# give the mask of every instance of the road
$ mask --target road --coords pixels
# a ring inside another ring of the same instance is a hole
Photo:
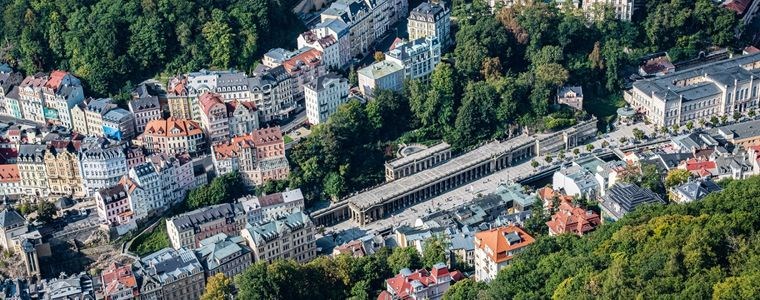
[[[533,161],[529,160],[487,176],[471,183],[452,190],[438,196],[412,206],[401,211],[389,218],[377,221],[360,227],[351,221],[347,221],[325,228],[325,232],[337,234],[337,240],[345,242],[361,237],[366,232],[377,232],[394,226],[405,225],[413,226],[415,221],[421,217],[440,210],[448,210],[470,202],[480,194],[486,194],[492,192],[502,183],[513,182],[519,177],[534,173],[539,168],[551,165],[543,158],[533,158],[539,165],[535,168],[530,165]],[[602,144],[605,140],[612,145],[614,143],[619,144],[620,137],[633,138],[633,128],[638,128],[648,134],[654,130],[642,123],[621,126],[614,131],[605,135],[591,143],[597,149],[601,149]],[[578,146],[580,156],[586,152],[586,145]],[[572,149],[566,153],[567,161],[573,161]],[[318,234],[318,238],[323,237]],[[552,161],[556,164],[556,160]]]

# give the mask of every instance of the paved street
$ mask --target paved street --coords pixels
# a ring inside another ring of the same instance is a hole
[[[361,227],[350,221],[346,221],[324,229],[327,234],[338,233],[336,240],[346,242],[362,236],[367,232],[378,231],[400,225],[413,225],[416,219],[434,212],[442,210],[449,210],[460,205],[471,202],[479,194],[486,194],[493,191],[499,184],[513,181],[517,178],[533,173],[536,169],[531,166],[531,159],[519,164],[490,175],[471,183],[452,190],[443,194],[412,206],[399,212],[391,218],[384,219]],[[632,125],[619,127],[614,131],[591,143],[597,149],[601,149],[601,144],[606,140],[612,145],[618,144],[621,137],[633,138],[632,130],[637,127],[647,134],[652,133],[653,129],[641,123]],[[543,157],[537,157],[533,159],[540,164],[537,168],[550,165]],[[573,155],[571,149],[566,155],[568,161],[572,160]],[[578,147],[581,153],[587,153],[586,145]],[[553,163],[557,165],[556,159]]]

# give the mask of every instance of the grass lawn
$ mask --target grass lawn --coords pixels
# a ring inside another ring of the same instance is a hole
[[[284,143],[286,144],[290,143],[294,141],[289,135],[286,135],[282,138],[284,138]]]
[[[166,226],[165,219],[161,219],[156,227],[152,231],[138,237],[130,246],[129,250],[139,256],[143,256],[170,246]]]
[[[624,100],[622,94],[612,94],[610,95],[603,95],[588,97],[590,98],[588,102],[584,103],[584,107],[588,112],[597,117],[600,121],[598,125],[599,129],[603,131],[607,131],[607,125],[614,120],[617,114],[617,109],[626,105]]]

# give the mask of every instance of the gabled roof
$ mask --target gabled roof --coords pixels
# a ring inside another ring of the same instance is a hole
[[[476,248],[485,249],[487,246],[490,250],[489,258],[494,262],[499,263],[512,259],[511,251],[522,248],[531,244],[534,242],[534,238],[517,226],[504,226],[480,232],[475,234]]]
[[[0,213],[0,226],[4,229],[24,225],[26,220],[16,211],[5,208]]]
[[[11,183],[20,182],[21,178],[20,178],[18,166],[15,164],[2,164],[0,167],[0,183]]]
[[[203,133],[203,132],[200,126],[197,122],[191,120],[172,118],[164,120],[151,120],[146,126],[144,134],[154,136],[175,137],[186,136],[190,136]]]
[[[595,212],[590,210],[586,210],[573,205],[569,202],[560,203],[558,211],[553,215],[551,220],[546,223],[549,228],[554,232],[558,234],[569,233],[581,236],[595,229],[601,222],[600,216]]]

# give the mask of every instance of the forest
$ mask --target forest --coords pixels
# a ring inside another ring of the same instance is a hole
[[[481,299],[649,299],[655,296],[678,299],[751,299],[760,293],[760,233],[760,176],[743,180],[729,181],[722,192],[711,194],[702,201],[681,205],[657,205],[641,207],[615,223],[605,223],[594,232],[584,237],[565,235],[554,237],[542,235],[525,251],[517,255],[511,265],[500,272],[495,280],[488,284],[464,280],[452,285],[443,298],[448,300]],[[402,266],[429,267],[446,246],[446,240],[434,239],[426,245],[421,257],[414,248],[381,249],[377,254],[359,258],[343,255],[333,259],[322,257],[303,265],[290,261],[277,261],[271,264],[257,263],[235,278],[240,294],[248,299],[298,299],[313,297],[324,299],[373,299],[384,287],[383,279],[391,278]]]

